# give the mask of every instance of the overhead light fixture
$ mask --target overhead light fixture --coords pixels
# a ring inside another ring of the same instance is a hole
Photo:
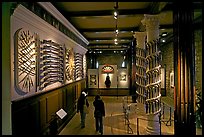
[[[119,32],[118,29],[115,30],[116,34],[120,33]]]
[[[116,36],[115,41],[114,39],[116,46],[118,44],[117,39],[119,31],[118,30],[117,26],[118,14],[118,2],[116,2],[116,5],[114,7],[114,18],[116,21],[116,29],[115,30]]]
[[[118,15],[117,11],[114,11],[114,16],[117,16]]]
[[[114,19],[117,19],[118,13],[115,9],[114,14]]]
[[[117,19],[118,17],[118,2],[116,2],[116,5],[114,7],[114,19]]]
[[[163,32],[162,35],[162,36],[166,36],[167,34],[167,32]]]

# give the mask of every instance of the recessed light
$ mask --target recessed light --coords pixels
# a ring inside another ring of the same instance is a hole
[[[163,32],[162,35],[162,36],[166,36],[167,34],[167,32]]]

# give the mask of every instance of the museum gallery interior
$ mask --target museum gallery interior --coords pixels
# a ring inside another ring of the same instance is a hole
[[[101,95],[106,107],[106,115],[104,119],[104,135],[118,134],[141,135],[163,135],[171,128],[173,135],[203,135],[203,128],[202,85],[204,85],[202,78],[202,12],[203,2],[187,2],[183,3],[171,2],[119,2],[112,2],[2,2],[2,135],[56,135],[69,134],[64,129],[75,130],[73,120],[79,118],[76,109],[78,99],[83,90],[87,93],[92,109],[92,99],[96,95]],[[87,115],[87,124],[95,130],[92,112]],[[84,129],[77,129],[75,134],[88,134],[89,126]],[[119,125],[120,117],[123,121]],[[115,117],[117,121],[113,122]]]

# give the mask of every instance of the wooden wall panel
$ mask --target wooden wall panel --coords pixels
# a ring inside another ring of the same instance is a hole
[[[50,122],[50,121],[58,110],[58,93],[54,93],[56,94],[52,94],[46,98],[46,104],[47,102],[46,108],[47,106],[47,117],[46,121],[49,122]]]
[[[12,127],[12,134],[15,135],[24,135],[28,134],[27,135],[29,134],[29,130],[31,130],[27,127],[29,127],[29,119],[28,114],[29,116],[28,106],[26,105],[21,108],[21,109],[13,111],[12,114],[12,119],[13,123],[14,123],[18,123],[18,126],[16,126],[16,124],[15,125],[13,124]]]
[[[64,89],[61,89],[58,93],[58,99],[59,103],[58,101],[59,105],[59,109],[63,108],[63,101],[62,90]]]
[[[37,101],[29,105],[29,121],[30,121],[29,125],[29,129],[31,129],[32,135],[39,135],[40,133],[40,111],[39,113],[40,109],[39,102]]]
[[[46,113],[47,112],[46,107],[46,98],[42,98],[42,100],[41,98],[39,102],[40,106],[40,125],[41,129],[43,129],[47,126],[46,117],[47,116]]]
[[[53,115],[60,109],[62,108],[67,112],[67,116],[62,120],[58,120],[58,131],[60,130],[69,122],[76,112],[76,108],[77,94],[81,93],[81,90],[85,88],[82,82],[86,80],[82,80],[67,85],[58,89],[50,91],[46,93],[40,94],[36,96],[32,96],[32,97],[17,101],[12,102],[12,129],[13,135],[47,135],[51,134],[49,129],[52,116]],[[77,89],[76,85],[80,85]]]
[[[66,112],[66,105],[67,107],[66,102],[67,98],[66,93],[66,89],[65,87],[62,91],[62,106],[64,107],[62,107]]]
[[[72,95],[73,89],[74,88],[70,87],[68,88],[67,89],[67,98],[69,98],[65,101],[67,101],[67,110],[69,115],[71,115],[71,114],[73,110],[72,109],[73,105],[72,107],[73,101],[73,96]]]

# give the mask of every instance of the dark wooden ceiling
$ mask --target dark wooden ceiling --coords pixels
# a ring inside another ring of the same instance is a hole
[[[120,49],[126,47],[128,47],[133,39],[134,32],[141,31],[145,31],[145,28],[140,21],[144,18],[144,14],[158,14],[160,21],[160,37],[162,33],[167,33],[168,36],[162,37],[168,39],[173,35],[173,2],[117,2],[119,3],[113,2],[51,2],[62,14],[89,42],[88,49],[101,49],[105,50],[110,49]],[[201,4],[199,2],[194,4],[194,19],[198,21],[198,18],[202,18]],[[117,38],[118,38],[118,44],[115,44],[114,40],[116,37],[115,29],[116,31],[116,21],[113,14],[115,6],[118,6],[117,10],[119,14],[117,21],[117,27],[119,31]]]

